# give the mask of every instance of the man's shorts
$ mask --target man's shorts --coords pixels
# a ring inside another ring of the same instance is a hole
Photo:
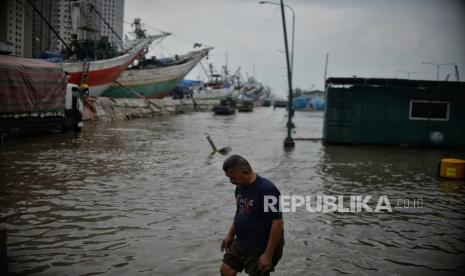
[[[223,262],[238,272],[240,272],[245,269],[245,272],[250,275],[261,275],[265,276],[270,274],[269,272],[274,270],[274,268],[277,264],[281,258],[283,253],[284,239],[284,233],[281,238],[276,247],[272,260],[272,268],[268,272],[264,273],[259,273],[257,262],[259,258],[265,251],[266,247],[255,248],[249,249],[239,248],[234,240],[230,247],[226,251],[223,258]]]

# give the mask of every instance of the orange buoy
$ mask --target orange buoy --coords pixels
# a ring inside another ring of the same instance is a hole
[[[440,160],[439,176],[443,178],[454,179],[460,180],[465,178],[465,160],[458,159],[452,158],[445,158]]]

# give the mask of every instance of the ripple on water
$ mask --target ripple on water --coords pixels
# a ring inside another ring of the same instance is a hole
[[[129,275],[136,273],[150,275],[212,275],[217,273],[222,256],[218,246],[229,227],[234,214],[233,188],[220,169],[225,157],[217,154],[211,155],[211,149],[205,138],[205,132],[209,133],[218,147],[231,146],[234,153],[246,156],[257,171],[277,184],[283,194],[316,195],[387,195],[390,199],[421,198],[424,204],[420,209],[397,209],[392,213],[311,213],[304,210],[284,214],[286,242],[285,254],[277,269],[277,275],[311,275],[353,274],[357,275],[458,274],[464,271],[465,247],[465,211],[463,185],[452,182],[435,180],[437,160],[451,152],[436,150],[400,149],[396,148],[327,146],[309,141],[298,141],[293,151],[285,152],[281,146],[285,136],[286,112],[280,109],[257,108],[252,114],[239,113],[230,117],[213,116],[209,112],[126,122],[88,123],[78,137],[63,135],[35,137],[2,145],[0,156],[1,220],[10,225],[8,244],[11,270],[16,275],[37,273],[46,275],[85,274]],[[297,113],[294,137],[321,137],[322,113]]]

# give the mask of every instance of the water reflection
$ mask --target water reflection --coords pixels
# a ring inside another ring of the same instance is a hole
[[[437,161],[443,156],[450,155],[464,158],[464,152],[376,147],[323,146],[320,142],[297,141],[294,151],[286,152],[283,148],[287,120],[285,110],[258,108],[251,114],[240,113],[229,117],[215,116],[207,112],[145,120],[87,124],[80,136],[61,135],[29,138],[4,144],[0,149],[0,193],[1,220],[13,227],[9,234],[10,268],[14,275],[38,272],[47,275],[55,274],[162,275],[216,275],[222,256],[219,250],[219,243],[230,225],[234,211],[233,187],[224,176],[221,167],[225,156],[212,154],[204,133],[209,132],[218,147],[231,146],[232,153],[246,156],[258,172],[276,182],[283,194],[386,195],[390,198],[423,198],[424,208],[396,210],[392,213],[310,213],[304,210],[285,214],[287,243],[285,255],[275,275],[327,275],[350,273],[358,275],[386,275],[459,273],[464,271],[465,249],[465,215],[463,183],[436,180]],[[296,113],[294,137],[321,137],[322,113]]]

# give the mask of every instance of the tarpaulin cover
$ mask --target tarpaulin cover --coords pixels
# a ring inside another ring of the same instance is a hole
[[[310,101],[311,108],[314,110],[324,110],[325,106],[325,100],[323,98],[319,97],[313,97]]]
[[[183,87],[191,87],[200,85],[201,82],[200,81],[192,80],[188,80],[184,79],[179,82],[178,86]]]
[[[25,113],[62,112],[65,108],[66,77],[61,68],[57,65],[43,60],[20,58],[12,56],[0,55],[0,114]]]
[[[308,98],[300,96],[301,97],[295,97],[293,100],[293,107],[296,109],[304,109],[308,108],[308,101],[307,103]]]

